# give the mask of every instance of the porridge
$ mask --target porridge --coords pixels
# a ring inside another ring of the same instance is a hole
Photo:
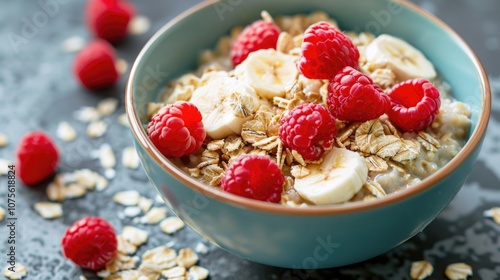
[[[249,195],[248,190],[242,190],[240,195],[295,207],[342,203],[380,198],[417,184],[450,161],[464,145],[470,126],[470,113],[467,105],[453,99],[449,86],[439,78],[431,62],[418,50],[403,40],[386,34],[378,35],[338,31],[336,22],[322,11],[306,15],[285,16],[273,18],[263,11],[263,19],[247,27],[234,27],[229,35],[220,39],[214,50],[206,50],[201,54],[199,67],[196,71],[182,75],[167,86],[159,102],[148,104],[148,133],[159,150],[186,173],[216,188],[231,191],[230,183],[239,180],[226,178],[238,173],[247,163],[241,157],[252,155],[259,159],[266,158],[273,163],[259,162],[273,175],[276,167],[280,176],[271,178],[263,171],[248,173],[261,175],[278,185],[273,199]],[[183,121],[194,125],[188,130],[183,129],[175,136],[164,137],[160,143],[159,123],[179,123],[165,120],[165,115],[178,116],[179,110],[196,111],[197,123],[191,118]],[[259,195],[268,191],[256,190]],[[172,110],[171,104],[180,104]]]

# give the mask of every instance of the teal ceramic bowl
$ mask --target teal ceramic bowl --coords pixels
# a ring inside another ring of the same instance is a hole
[[[472,168],[480,150],[490,114],[491,98],[487,75],[474,53],[458,35],[438,19],[406,1],[367,0],[273,0],[207,1],[190,9],[161,28],[143,48],[132,68],[126,90],[126,108],[138,153],[151,182],[171,209],[196,232],[218,246],[241,257],[257,262],[280,267],[312,269],[341,266],[363,261],[384,253],[404,242],[424,229],[449,203],[461,188]],[[259,18],[261,10],[267,10],[273,15],[288,15],[323,10],[336,19],[343,30],[368,31],[376,33],[386,33],[403,38],[425,53],[434,64],[440,74],[452,87],[455,98],[470,105],[472,112],[472,127],[468,141],[462,151],[443,168],[414,187],[375,201],[326,207],[290,208],[240,197],[214,189],[197,181],[184,173],[161,154],[149,140],[143,124],[146,118],[146,103],[157,100],[161,88],[170,80],[187,71],[195,69],[198,56],[203,49],[213,48],[218,38],[229,33],[231,26],[247,24]]]

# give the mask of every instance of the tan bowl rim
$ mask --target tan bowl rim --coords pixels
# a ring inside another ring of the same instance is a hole
[[[126,111],[131,129],[135,137],[153,159],[177,180],[197,191],[220,202],[230,204],[234,206],[251,210],[283,215],[316,216],[354,213],[362,211],[375,209],[397,203],[416,195],[430,188],[445,178],[469,156],[480,142],[486,131],[491,109],[491,91],[486,72],[478,58],[471,48],[457,33],[441,20],[414,4],[406,1],[397,1],[401,4],[424,16],[437,24],[453,36],[473,61],[480,75],[482,90],[482,108],[476,129],[469,140],[456,157],[438,171],[415,186],[379,199],[371,201],[357,202],[335,205],[316,206],[300,208],[287,206],[254,200],[234,195],[214,188],[198,181],[182,171],[161,154],[150,141],[141,123],[136,110],[133,105],[134,101],[133,91],[134,87],[134,78],[138,70],[138,66],[150,47],[164,32],[172,27],[184,18],[208,6],[221,1],[219,0],[206,0],[190,8],[170,21],[157,31],[141,50],[133,65],[126,85],[125,102]]]

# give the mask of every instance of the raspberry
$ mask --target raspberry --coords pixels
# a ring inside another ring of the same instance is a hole
[[[17,164],[17,170],[20,180],[26,185],[33,185],[39,183],[53,174],[57,168],[59,156],[56,146],[50,137],[44,133],[39,131],[35,131],[27,134],[21,140],[16,152]]]
[[[408,80],[394,86],[388,95],[391,105],[390,109],[387,113],[389,119],[395,126],[404,131],[419,131],[424,129],[434,121],[439,111],[441,103],[439,90],[429,81],[419,77],[418,79]]]
[[[92,33],[99,38],[106,40],[112,43],[122,40],[127,34],[128,24],[135,14],[135,7],[131,4],[122,0],[89,0],[85,9],[85,15],[87,24]]]
[[[312,103],[305,103],[294,108],[281,120],[279,130],[279,136],[286,147],[296,151],[301,154],[304,159],[313,161],[317,160],[321,157],[325,150],[332,146],[333,140],[337,133],[335,121],[324,106]]]
[[[233,161],[225,172],[221,182],[221,186],[222,190],[241,196],[253,199],[258,200],[276,203],[280,202],[285,180],[284,176],[276,163],[265,156],[257,155],[243,155]]]
[[[114,85],[118,79],[119,75],[115,65],[115,55],[113,47],[107,42],[103,40],[98,40],[91,43],[84,48],[75,58],[73,65],[73,73],[83,86],[91,90],[96,90],[105,88]]]
[[[179,157],[193,153],[201,147],[206,135],[202,121],[202,115],[198,109],[194,104],[182,101],[178,101],[173,104],[169,104],[161,109],[158,113],[154,115],[148,126],[148,133],[151,140],[161,153],[167,157]]]
[[[310,26],[305,32],[303,42],[301,48],[301,56],[297,62],[297,66],[300,72],[306,77],[312,79],[331,79],[341,70],[346,66],[350,66],[354,68],[358,67],[359,52],[356,46],[353,45],[352,41],[339,30],[327,22],[319,22]]]
[[[235,40],[231,47],[230,54],[234,67],[245,60],[250,53],[262,49],[276,49],[277,41],[281,30],[272,21],[264,20],[258,20],[244,29]]]
[[[115,231],[111,224],[102,218],[96,217],[86,217],[76,222],[66,230],[61,243],[65,257],[69,259],[79,266],[93,270],[98,270],[102,268],[114,258],[117,250],[117,240]]]
[[[338,73],[330,83],[328,87],[327,104],[330,113],[336,118],[343,121],[357,121],[362,122],[378,118],[387,111],[390,103],[387,96],[379,86],[373,83],[372,79],[357,70],[350,67],[345,67],[342,71]]]

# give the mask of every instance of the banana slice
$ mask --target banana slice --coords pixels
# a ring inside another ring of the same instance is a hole
[[[344,148],[334,148],[326,154],[325,153],[322,163],[318,165],[308,166],[310,173],[305,178],[296,179],[294,187],[301,197],[317,205],[332,204],[345,202],[352,198],[361,188],[367,179],[368,171],[364,158],[357,153],[348,150]]]
[[[259,108],[260,104],[258,97],[254,89],[243,82],[231,77],[220,75],[220,77],[215,77],[205,80],[205,84],[194,91],[190,100],[198,108],[202,115],[204,127],[207,134],[213,139],[221,139],[233,134],[239,134],[243,123],[252,117],[255,111]]]
[[[284,97],[286,92],[286,88],[291,86],[294,82],[298,74],[298,71],[295,64],[298,57],[281,53],[273,49],[267,49],[253,52],[247,57],[245,61],[236,67],[235,74],[237,78],[246,82],[255,89],[258,95],[263,98],[272,99],[277,96],[280,97]]]
[[[433,65],[424,55],[424,54],[405,41],[401,39],[385,34],[382,34],[372,41],[365,49],[365,55],[368,61],[379,64],[386,64],[397,76],[398,80],[402,81],[410,79],[419,78],[434,79],[437,75]]]

